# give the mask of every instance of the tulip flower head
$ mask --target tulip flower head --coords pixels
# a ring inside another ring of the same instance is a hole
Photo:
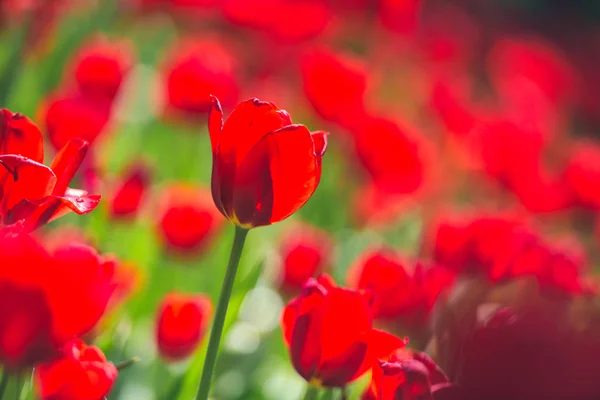
[[[305,204],[312,195],[319,184],[321,173],[321,162],[327,146],[327,137],[324,131],[310,132],[304,125],[292,124],[289,114],[272,103],[261,101],[255,98],[240,103],[224,123],[223,112],[217,99],[212,96],[213,102],[209,117],[209,128],[212,146],[213,159],[212,180],[212,193],[215,204],[221,213],[233,223],[246,229],[273,224],[290,216]]]
[[[115,366],[107,360],[101,350],[94,346],[88,346],[79,339],[73,339],[64,345],[60,352],[60,356],[52,361],[37,365],[35,369],[35,379],[39,395],[42,400],[102,400],[109,392],[118,376],[118,372]]]
[[[168,360],[174,361],[183,359],[191,355],[200,344],[206,332],[212,313],[212,304],[209,298],[204,295],[186,295],[175,293],[170,293],[163,299],[158,314],[156,335],[159,352],[162,357]]]

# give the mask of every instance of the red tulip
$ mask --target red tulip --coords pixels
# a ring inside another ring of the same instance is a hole
[[[362,255],[349,272],[349,280],[352,286],[358,289],[369,291],[373,297],[373,317],[378,318],[399,321],[411,327],[416,324],[422,327],[426,325],[428,316],[441,292],[451,286],[454,276],[449,270],[435,266],[425,270],[421,264],[417,264],[412,271],[408,269],[405,261],[392,251],[387,249],[380,249],[368,251]]]
[[[439,347],[440,352],[457,351],[458,357],[452,361],[459,392],[451,400],[479,400],[483,399],[498,400],[502,399],[521,400],[541,399],[554,400],[570,399],[579,400],[600,398],[600,386],[595,369],[600,348],[597,324],[589,325],[587,321],[574,322],[572,315],[559,305],[555,304],[548,307],[530,306],[520,309],[501,308],[492,314],[490,318],[474,327],[455,326],[454,329],[470,329],[470,334],[461,337],[468,338],[455,344],[458,348]],[[451,331],[450,335],[462,334]]]
[[[0,224],[11,224],[23,220],[26,229],[32,230],[72,210],[79,214],[88,213],[96,207],[100,199],[98,195],[89,195],[85,192],[68,188],[69,183],[81,164],[87,152],[88,144],[80,139],[69,141],[57,155],[50,168],[40,163],[43,161],[39,131],[29,120],[3,109],[0,118],[0,127],[3,127],[0,143],[1,148],[10,151],[18,151],[21,155],[0,153],[0,214]]]
[[[210,300],[207,296],[199,294],[195,295],[188,295],[176,293],[170,293],[164,297],[158,311],[156,331],[156,338],[160,355],[167,360],[174,361],[180,360],[190,356],[200,344],[204,337],[210,321],[213,308]]]
[[[392,121],[384,118],[366,116],[358,121],[351,129],[354,137],[357,157],[361,164],[370,176],[374,184],[381,192],[393,194],[404,194],[413,193],[422,186],[426,167],[419,144],[410,136],[408,131]]]
[[[304,54],[301,61],[301,73],[304,92],[315,110],[323,119],[336,122],[343,122],[354,114],[362,114],[368,78],[365,66],[356,60],[343,55],[338,54],[326,49],[319,49]]]
[[[74,76],[82,95],[86,98],[112,102],[118,93],[120,87],[131,67],[132,63],[131,51],[127,43],[111,43],[106,37],[99,37],[87,43],[81,48],[73,61],[74,68]]]
[[[223,100],[224,104],[228,107],[234,106],[238,100],[239,96],[238,70],[237,61],[232,51],[216,39],[188,39],[176,45],[168,58],[164,71],[164,81],[168,111],[170,110],[183,113],[189,116],[204,116],[210,111],[212,104],[210,94],[214,94]]]
[[[159,233],[164,243],[173,251],[186,252],[202,250],[222,224],[222,218],[216,211],[211,203],[210,195],[205,189],[182,185],[172,185],[165,190],[160,207],[159,222]]]
[[[404,35],[412,35],[417,29],[422,6],[423,6],[424,0],[404,0],[400,1],[394,0],[382,0],[379,5],[379,16],[385,26],[396,33]]]
[[[135,165],[127,170],[119,185],[113,193],[109,203],[110,213],[113,218],[127,218],[134,217],[142,204],[150,182],[150,171],[142,165]]]
[[[26,157],[36,162],[43,162],[43,143],[42,134],[38,127],[28,118],[21,114],[12,112],[6,109],[0,109],[0,155],[13,154]]]
[[[0,238],[0,362],[11,369],[24,367],[31,363],[43,361],[54,355],[55,350],[71,338],[85,334],[93,328],[104,313],[116,288],[114,265],[101,257],[91,248],[87,246],[74,244],[64,245],[50,254],[39,242],[23,234]]]
[[[227,19],[239,26],[243,26],[259,30],[274,40],[285,43],[295,43],[316,37],[328,26],[332,16],[328,3],[320,0],[308,0],[300,2],[291,0],[264,0],[250,4],[242,0],[225,0],[222,5],[222,10]]]
[[[370,386],[363,396],[361,400],[428,400],[437,399],[434,394],[438,386],[448,384],[448,379],[442,371],[429,356],[424,353],[402,349],[396,351],[389,357],[384,360],[380,359],[373,367],[372,381]]]
[[[332,245],[331,240],[326,233],[312,227],[306,226],[300,226],[288,232],[282,241],[280,248],[282,266],[282,270],[280,276],[280,284],[286,290],[292,292],[299,292],[308,279],[320,274],[324,272],[324,268],[328,266],[331,256],[331,251]]]
[[[107,360],[101,350],[94,346],[88,346],[79,339],[73,339],[62,347],[59,357],[49,362],[36,365],[35,370],[35,379],[37,390],[41,400],[101,400],[105,399],[118,376],[118,372],[115,366]]]
[[[109,120],[111,112],[111,102],[106,100],[105,101],[90,99],[78,93],[67,93],[65,94],[60,94],[50,97],[42,108],[41,113],[44,127],[52,144],[55,149],[61,149],[70,140],[74,138],[79,138],[91,143],[95,141],[100,134],[104,132]]]
[[[311,279],[306,283],[301,294],[288,303],[284,309],[281,322],[285,342],[288,347],[294,368],[308,383],[330,387],[343,386],[361,376],[371,368],[377,356],[386,355],[403,345],[402,341],[388,334],[372,329],[372,315],[369,297],[362,292],[336,287],[329,276],[323,275],[316,280]]]
[[[236,225],[247,228],[269,225],[289,217],[305,204],[318,186],[321,174],[321,162],[327,146],[326,132],[320,131],[311,133],[304,125],[292,124],[289,114],[272,103],[251,99],[239,104],[223,124],[223,112],[217,99],[213,97],[213,105],[209,118],[209,128],[213,152],[212,193],[215,204],[221,213]]]

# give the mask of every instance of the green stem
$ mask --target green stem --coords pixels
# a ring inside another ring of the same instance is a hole
[[[7,102],[15,82],[17,81],[19,73],[23,70],[22,59],[31,25],[31,14],[27,13],[23,18],[23,20],[20,26],[15,33],[12,44],[13,46],[10,50],[9,56],[3,69],[0,73],[0,108],[7,106]]]
[[[220,294],[213,324],[210,336],[205,360],[200,384],[196,398],[196,400],[207,400],[209,393],[221,338],[223,330],[228,306],[232,293],[234,282],[248,230],[236,225],[235,231],[234,240],[226,273]]]
[[[0,382],[0,400],[3,398],[5,391],[8,385],[9,377],[9,375],[7,371],[5,370],[2,371],[2,376]]]
[[[315,400],[318,398],[319,390],[315,387],[311,385],[307,385],[307,388],[303,398],[303,400]]]

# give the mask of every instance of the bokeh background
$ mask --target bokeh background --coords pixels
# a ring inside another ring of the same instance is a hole
[[[591,272],[598,261],[600,190],[600,5],[598,1],[522,0],[259,0],[81,0],[0,1],[0,106],[30,116],[46,134],[47,154],[52,154],[70,137],[82,137],[93,143],[76,185],[104,197],[98,209],[86,216],[68,216],[45,227],[39,234],[55,241],[74,238],[93,244],[104,253],[114,254],[128,266],[131,288],[125,300],[107,316],[92,336],[111,361],[140,356],[139,364],[122,371],[109,399],[193,399],[200,376],[206,342],[186,361],[168,364],[157,354],[155,334],[156,310],[167,292],[206,293],[216,302],[234,231],[217,212],[210,196],[211,150],[206,124],[210,93],[219,97],[227,116],[238,102],[254,96],[290,111],[293,121],[330,132],[321,185],[306,206],[284,223],[251,231],[237,279],[216,374],[215,399],[295,400],[303,394],[305,384],[289,363],[279,326],[279,312],[300,285],[284,273],[286,257],[296,232],[309,233],[323,248],[299,263],[317,267],[304,273],[329,272],[340,284],[351,284],[348,271],[365,250],[382,245],[398,250],[410,265],[417,260],[440,261],[435,249],[439,220],[462,220],[481,215],[503,215],[525,223],[550,242],[573,255]],[[365,379],[352,386],[352,399],[364,388]],[[396,326],[397,334],[412,333]]]

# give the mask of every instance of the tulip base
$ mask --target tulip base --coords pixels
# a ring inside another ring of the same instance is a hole
[[[306,391],[304,395],[303,400],[314,400],[318,399],[319,390],[315,387],[311,385],[308,385]]]
[[[209,341],[200,384],[196,398],[196,400],[207,400],[209,393],[221,338],[228,306],[232,293],[235,279],[248,230],[236,225],[235,230],[234,240],[226,273],[219,297]]]

